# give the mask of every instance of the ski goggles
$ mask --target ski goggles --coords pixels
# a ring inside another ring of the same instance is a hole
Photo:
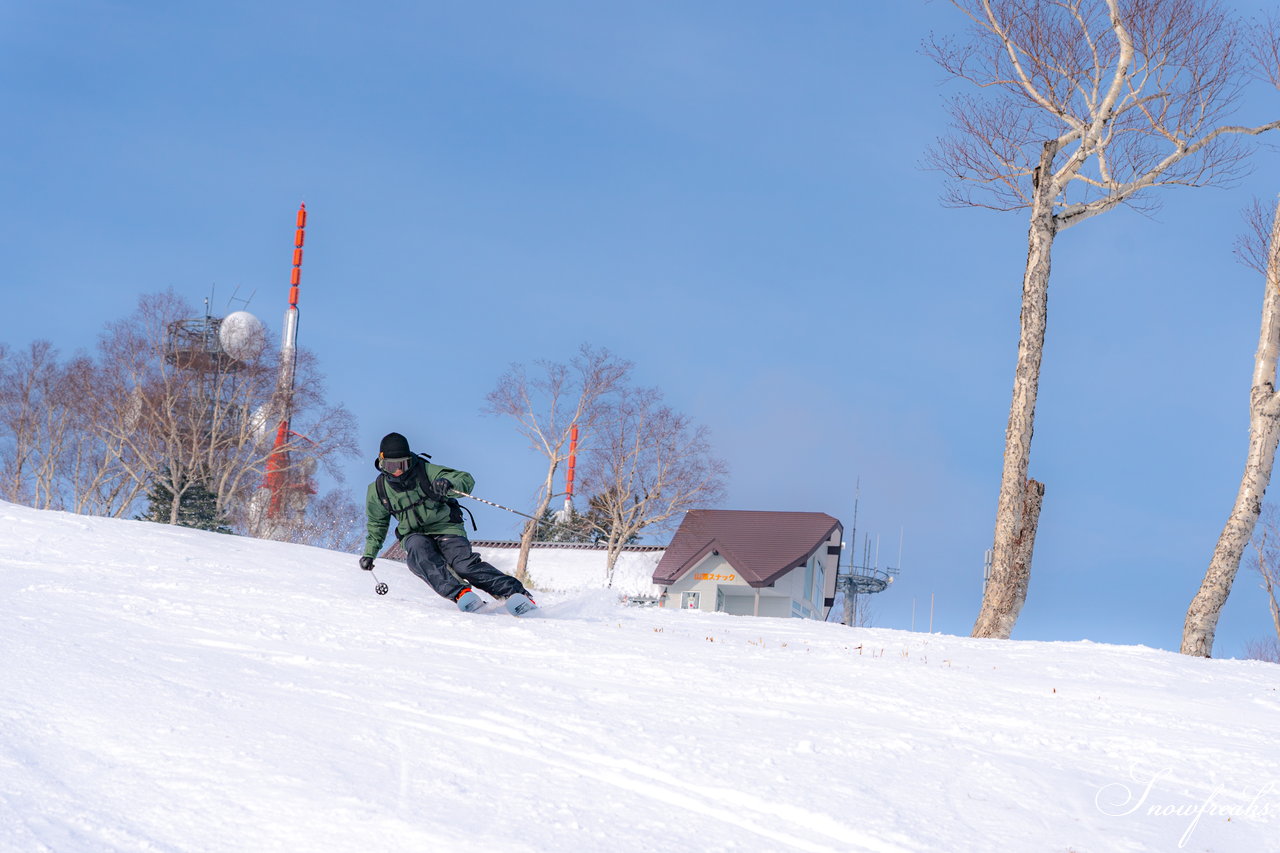
[[[413,457],[409,456],[405,457],[385,457],[380,455],[379,467],[384,471],[388,473],[394,473],[399,470],[400,471],[408,470]]]

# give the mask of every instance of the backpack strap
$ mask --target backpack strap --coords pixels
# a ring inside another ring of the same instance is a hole
[[[455,499],[449,499],[448,503],[454,508],[458,510],[459,519],[461,518],[461,514],[464,510],[468,516],[470,516],[473,531],[479,531],[473,514],[469,507],[464,506]]]
[[[393,515],[401,519],[418,506],[435,500],[427,497],[408,505],[397,512],[392,507],[385,483],[385,473],[380,473],[375,482],[375,490],[379,501],[389,515]],[[452,509],[456,509],[460,522],[462,510],[466,512],[471,519],[473,530],[478,530],[473,512],[467,507],[463,506],[455,499],[448,499],[447,502]],[[419,485],[425,490],[425,465],[419,475]],[[426,454],[417,454],[425,458],[431,458]]]
[[[389,515],[393,514],[392,506],[387,493],[385,482],[385,474],[379,474],[375,482],[375,488],[377,496],[380,502]]]

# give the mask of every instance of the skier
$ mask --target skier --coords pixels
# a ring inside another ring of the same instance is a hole
[[[461,506],[449,496],[452,491],[469,492],[475,484],[470,473],[437,465],[411,452],[407,438],[393,431],[382,439],[375,466],[381,473],[366,491],[367,539],[359,564],[363,570],[373,570],[375,558],[385,540],[392,514],[398,519],[395,533],[405,550],[410,570],[429,584],[439,595],[455,602],[466,613],[482,606],[484,601],[472,590],[472,584],[495,598],[505,600],[507,609],[517,616],[536,606],[521,582],[495,568],[473,551],[465,532]]]

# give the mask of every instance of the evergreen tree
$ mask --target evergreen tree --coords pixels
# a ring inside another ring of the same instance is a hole
[[[194,481],[184,489],[179,504],[176,523],[181,526],[223,533],[234,532],[225,523],[225,519],[219,516],[216,505],[216,494],[200,482]],[[169,524],[172,517],[173,493],[165,484],[169,479],[167,472],[164,477],[155,479],[146,497],[148,504],[147,512],[137,519]]]
[[[608,538],[610,527],[609,517],[604,500],[599,496],[593,496],[589,499],[587,514],[581,514],[571,507],[567,516],[563,510],[553,511],[549,509],[543,513],[536,530],[535,541],[546,542],[603,544]],[[631,534],[623,544],[627,545],[636,544],[641,537],[637,534]]]
[[[534,541],[564,543],[595,543],[600,535],[592,529],[589,519],[579,514],[572,508],[566,517],[564,510],[554,511],[548,508],[543,513],[537,525]]]

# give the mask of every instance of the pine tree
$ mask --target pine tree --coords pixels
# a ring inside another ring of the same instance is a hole
[[[548,509],[543,513],[538,523],[533,541],[564,543],[596,543],[600,537],[598,531],[593,530],[589,519],[579,514],[572,507],[566,516],[563,510],[555,511]]]
[[[587,514],[579,514],[575,508],[570,507],[567,517],[564,511],[545,511],[540,519],[535,535],[535,541],[545,542],[602,544],[608,539],[610,528],[609,516],[603,499],[599,496],[593,496],[589,499]],[[637,543],[641,537],[637,534],[632,534],[623,544],[629,545]]]
[[[225,524],[225,519],[218,514],[216,503],[216,494],[201,482],[193,482],[184,489],[179,502],[177,525],[223,533],[233,533],[232,529]],[[173,491],[164,484],[169,479],[165,471],[165,477],[155,479],[146,497],[148,504],[147,512],[137,519],[169,524],[172,515]]]

